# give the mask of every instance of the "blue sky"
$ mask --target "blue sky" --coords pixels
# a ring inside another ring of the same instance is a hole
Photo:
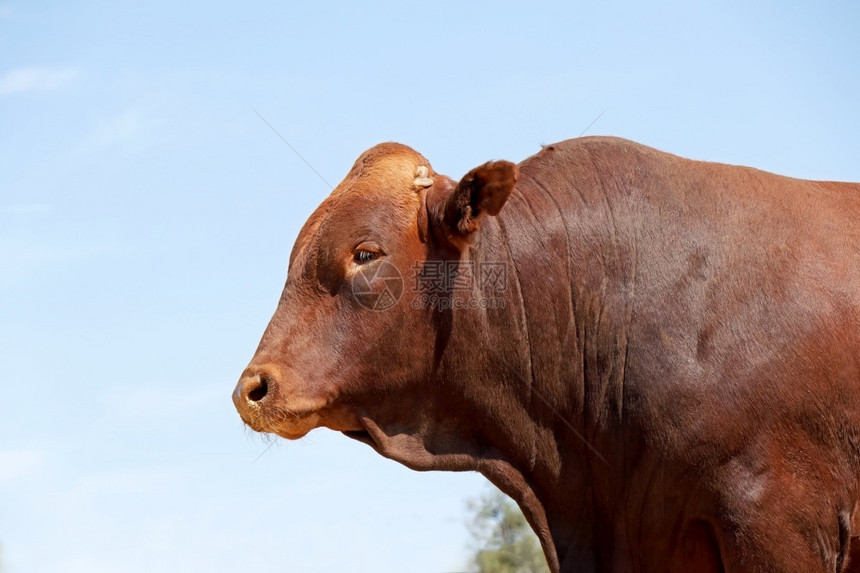
[[[522,160],[546,143],[577,136],[603,112],[587,133],[622,136],[688,157],[744,164],[799,177],[860,181],[860,39],[860,6],[856,2],[428,3],[379,2],[318,4],[178,2],[122,3],[94,1],[0,3],[0,433],[0,541],[8,572],[280,571],[437,572],[464,569],[468,552],[465,501],[486,487],[477,474],[414,473],[333,432],[319,429],[300,442],[266,442],[244,429],[229,399],[236,379],[250,358],[280,294],[295,233],[329,189],[253,112],[257,109],[329,182],[337,183],[364,148],[389,139],[412,145],[430,159],[436,170],[457,177],[490,158]]]

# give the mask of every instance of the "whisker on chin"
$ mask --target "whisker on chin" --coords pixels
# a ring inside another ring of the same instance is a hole
[[[297,413],[287,408],[280,406],[275,406],[271,409],[273,414],[277,416],[277,421],[282,422],[288,421],[291,418],[297,421],[301,419],[301,416]]]

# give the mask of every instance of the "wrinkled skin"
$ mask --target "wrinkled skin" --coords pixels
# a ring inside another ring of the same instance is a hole
[[[551,145],[518,166],[504,161],[483,164],[457,182],[434,172],[425,158],[403,145],[384,144],[367,151],[307,222],[295,243],[283,296],[255,354],[233,394],[238,412],[253,429],[296,440],[318,426],[337,430],[416,470],[477,470],[516,500],[539,536],[552,571],[846,571],[860,564],[849,556],[860,530],[857,507],[860,443],[860,184],[799,181],[751,169],[683,160],[621,139],[587,138]],[[501,292],[477,285],[446,297],[504,298],[504,306],[484,308],[415,308],[414,274],[438,261],[504,264],[508,283]],[[391,264],[403,278],[403,295],[385,311],[368,309],[353,285],[364,275],[378,288]]]

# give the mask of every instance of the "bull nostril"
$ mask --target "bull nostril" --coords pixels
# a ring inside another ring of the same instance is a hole
[[[248,399],[253,402],[258,402],[264,399],[267,394],[268,390],[268,382],[266,378],[262,376],[257,378],[258,383],[248,391]]]

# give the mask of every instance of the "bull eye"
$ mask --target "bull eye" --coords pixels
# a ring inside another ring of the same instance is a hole
[[[372,261],[378,258],[378,253],[371,251],[362,249],[357,251],[354,256],[355,262],[360,263],[364,263]]]

